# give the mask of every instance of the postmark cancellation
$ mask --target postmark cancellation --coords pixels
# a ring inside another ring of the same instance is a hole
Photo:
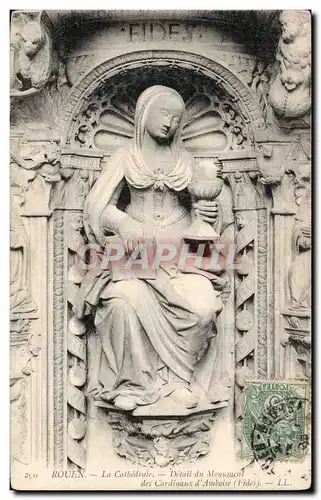
[[[273,471],[273,467],[276,461],[303,461],[307,454],[310,446],[310,395],[310,389],[307,381],[293,380],[248,380],[245,384],[243,448],[242,453],[243,458],[252,458],[260,463],[264,469]]]

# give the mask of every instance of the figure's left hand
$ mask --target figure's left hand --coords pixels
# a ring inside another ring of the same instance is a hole
[[[218,213],[218,205],[216,201],[198,200],[199,201],[193,204],[193,208],[198,212],[202,220],[211,224],[212,224],[216,221]]]
[[[215,290],[220,291],[222,291],[226,286],[228,282],[228,280],[219,276],[213,274],[213,276],[211,279],[211,281]]]

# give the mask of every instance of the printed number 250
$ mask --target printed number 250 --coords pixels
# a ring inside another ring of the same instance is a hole
[[[34,472],[36,473],[25,473],[25,479],[33,479],[38,477],[38,473]]]

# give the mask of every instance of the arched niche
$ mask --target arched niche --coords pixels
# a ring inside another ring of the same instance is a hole
[[[81,280],[72,265],[81,243],[85,241],[82,225],[82,208],[86,196],[99,174],[101,167],[113,150],[125,143],[132,136],[134,107],[140,93],[150,85],[161,84],[173,87],[181,94],[186,103],[187,117],[182,136],[187,148],[201,161],[217,160],[221,163],[222,173],[231,202],[230,237],[235,240],[238,257],[243,265],[242,271],[232,277],[220,323],[222,342],[222,361],[232,380],[236,405],[234,410],[232,402],[228,410],[230,421],[236,422],[237,436],[241,436],[242,420],[241,402],[244,378],[251,376],[265,378],[269,375],[267,308],[268,274],[267,263],[268,231],[267,200],[258,181],[254,137],[257,130],[264,128],[264,121],[256,101],[248,87],[235,75],[221,64],[201,56],[181,51],[144,51],[127,54],[105,62],[91,71],[73,87],[62,109],[61,154],[62,171],[66,177],[55,187],[53,223],[54,242],[53,255],[54,270],[53,287],[54,325],[53,370],[55,411],[53,424],[54,462],[56,466],[74,464],[82,468],[86,467],[86,451],[87,402],[84,391],[88,366],[87,341],[90,325],[80,333],[75,330],[73,309]],[[70,369],[76,366],[80,369],[73,369],[72,376],[68,376]],[[66,397],[65,382],[69,388]],[[233,429],[229,438],[234,439]]]
[[[94,68],[73,87],[62,109],[62,120],[61,145],[69,144],[73,120],[79,115],[85,104],[100,87],[115,77],[119,79],[127,72],[134,70],[134,74],[139,75],[143,79],[146,72],[153,68],[163,72],[163,80],[166,74],[169,78],[174,77],[175,70],[189,71],[191,75],[202,75],[209,78],[211,82],[217,86],[238,103],[241,113],[247,121],[251,122],[253,130],[263,128],[264,121],[257,102],[250,90],[232,71],[220,63],[194,53],[171,50],[149,50],[145,51],[133,52],[107,61]],[[176,86],[181,87],[178,81]]]

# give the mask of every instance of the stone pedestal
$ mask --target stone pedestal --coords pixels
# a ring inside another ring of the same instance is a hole
[[[106,411],[108,421],[113,430],[113,447],[117,454],[126,458],[134,464],[149,467],[165,467],[171,465],[177,465],[184,462],[193,462],[199,457],[208,453],[210,444],[210,433],[217,411],[227,406],[226,402],[215,404],[200,405],[193,409],[175,412],[175,408],[171,404],[171,413],[163,410],[161,416],[151,409],[154,405],[138,408],[132,412],[126,412],[119,410],[112,405],[99,400],[94,403]]]

